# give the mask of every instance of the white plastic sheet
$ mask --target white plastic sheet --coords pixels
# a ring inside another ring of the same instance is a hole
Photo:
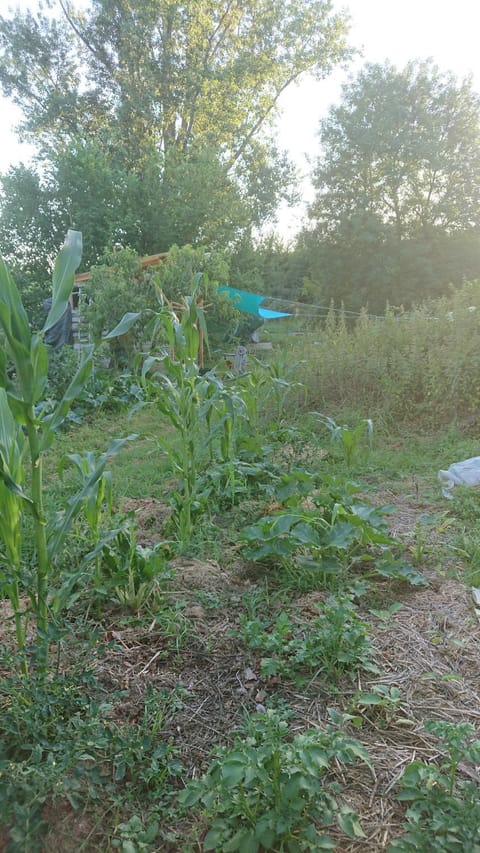
[[[480,485],[480,456],[476,456],[450,465],[448,469],[439,471],[438,478],[443,485],[442,493],[446,498],[451,499],[453,490],[456,485],[473,486]]]

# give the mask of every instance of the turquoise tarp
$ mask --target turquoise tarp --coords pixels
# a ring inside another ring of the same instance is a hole
[[[274,319],[283,317],[292,316],[290,313],[276,311],[260,307],[262,304],[269,297],[249,292],[224,285],[218,288],[218,293],[222,292],[227,293],[230,298],[235,302],[235,306],[240,312],[255,315],[265,320],[270,319]]]

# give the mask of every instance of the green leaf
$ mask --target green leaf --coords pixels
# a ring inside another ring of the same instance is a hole
[[[343,832],[351,838],[365,838],[366,835],[360,824],[358,816],[353,810],[346,806],[342,806],[337,816],[338,823]]]
[[[123,761],[116,766],[114,777],[115,781],[120,781],[125,777],[126,771],[126,763]]]
[[[370,693],[372,694],[361,694],[355,698],[358,705],[369,706],[381,705],[385,703],[385,697],[376,694]]]
[[[85,501],[89,499],[92,495],[96,495],[96,487],[99,480],[103,476],[108,459],[116,454],[124,445],[128,441],[137,437],[135,434],[122,439],[115,439],[110,442],[106,452],[99,457],[97,465],[85,480],[80,491],[69,499],[66,510],[58,516],[49,532],[48,543],[48,550],[51,558],[60,553],[64,542],[74,520],[79,513]]]
[[[0,324],[6,336],[9,343],[14,340],[22,344],[28,353],[31,334],[27,315],[21,300],[20,294],[14,281],[3,259],[0,256]]]
[[[223,763],[221,769],[222,778],[229,788],[236,785],[244,778],[245,770],[245,762],[243,756],[236,759],[231,755],[228,760]]]
[[[223,843],[225,836],[225,827],[223,823],[219,821],[212,826],[207,833],[203,842],[203,848],[206,852],[211,850],[216,851],[223,850]]]
[[[183,806],[188,808],[197,804],[202,796],[202,790],[199,785],[194,783],[187,786],[184,790],[179,793],[178,798],[179,803]]]
[[[127,333],[133,325],[139,318],[142,312],[127,312],[114,329],[104,336],[102,337],[102,341],[111,340]]]
[[[65,242],[58,255],[56,260],[52,278],[52,304],[42,330],[43,334],[59,321],[65,312],[73,288],[75,272],[80,263],[82,252],[82,235],[80,231],[68,230]]]
[[[394,561],[389,560],[385,560],[375,563],[375,572],[384,577],[406,581],[412,585],[417,586],[428,587],[429,584],[425,577],[417,571],[409,564],[403,561],[398,560]]]
[[[42,335],[35,335],[32,340],[31,347],[31,354],[32,376],[34,381],[32,402],[36,403],[43,398],[48,375],[48,357],[47,348],[43,341]]]
[[[51,446],[55,432],[61,425],[64,421],[70,409],[73,402],[80,396],[91,373],[93,366],[93,346],[87,346],[83,351],[81,361],[62,398],[52,413],[43,420],[44,432],[41,441],[41,449],[44,450]]]

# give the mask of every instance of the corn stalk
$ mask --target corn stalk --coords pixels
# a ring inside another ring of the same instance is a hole
[[[38,414],[38,404],[43,400],[48,374],[48,350],[44,342],[44,335],[64,314],[73,288],[75,271],[80,263],[82,248],[82,234],[70,230],[55,263],[52,279],[52,304],[42,330],[33,335],[17,287],[4,262],[0,257],[0,329],[3,333],[4,345],[0,350],[0,497],[2,501],[2,520],[0,524],[0,535],[5,551],[4,587],[13,608],[18,648],[21,659],[21,670],[26,675],[28,671],[25,642],[26,628],[20,604],[22,520],[23,512],[28,511],[33,515],[36,558],[36,582],[33,588],[26,588],[36,622],[36,639],[35,658],[38,674],[45,675],[48,670],[49,626],[49,580],[53,554],[49,545],[43,499],[43,456],[54,442],[56,431],[64,421],[73,403],[82,391],[91,373],[93,362],[93,347],[86,347],[75,374],[61,399],[49,415]],[[139,315],[127,315],[107,338],[124,333]],[[25,495],[22,485],[26,478],[25,458],[29,453],[30,495]],[[65,524],[55,544],[61,547],[70,527]]]

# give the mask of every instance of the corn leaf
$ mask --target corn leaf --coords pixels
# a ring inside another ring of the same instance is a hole
[[[125,334],[128,332],[131,327],[138,319],[141,315],[141,312],[128,312],[123,317],[116,327],[106,335],[102,337],[102,341],[110,340]]]
[[[32,376],[34,380],[33,391],[33,402],[35,403],[42,399],[46,384],[48,375],[48,356],[47,349],[43,341],[43,335],[36,335],[32,338],[31,349]]]
[[[82,235],[79,231],[69,230],[64,244],[57,257],[52,278],[52,304],[42,330],[43,334],[59,321],[65,312],[70,298],[74,283],[74,274],[80,263],[82,252]]]
[[[53,413],[46,418],[43,423],[45,428],[41,443],[41,449],[44,450],[51,446],[55,432],[63,422],[69,411],[73,402],[77,399],[84,387],[91,373],[93,365],[93,346],[89,346],[84,349],[81,361],[74,375],[61,400],[58,404]]]
[[[96,487],[98,482],[104,474],[108,460],[119,452],[127,441],[133,440],[138,437],[135,433],[124,438],[111,440],[105,453],[101,454],[96,465],[85,480],[81,489],[69,499],[66,510],[58,514],[53,525],[48,534],[48,551],[51,559],[58,555],[75,519],[80,512],[85,502],[96,495]]]
[[[9,342],[13,341],[22,342],[28,349],[30,338],[30,329],[27,315],[23,306],[19,292],[13,279],[3,259],[0,256],[0,324]]]

